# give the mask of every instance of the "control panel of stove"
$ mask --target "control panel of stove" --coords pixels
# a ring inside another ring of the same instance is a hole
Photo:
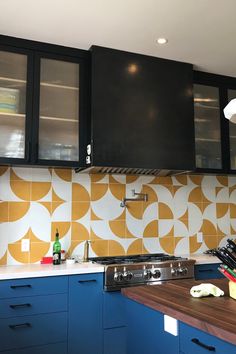
[[[149,263],[143,264],[141,263],[121,265],[110,265],[106,267],[105,276],[105,288],[110,290],[114,290],[123,287],[128,286],[132,286],[144,284],[152,284],[157,283],[162,281],[182,279],[185,278],[194,278],[194,261],[190,260],[179,261],[174,261],[155,263]]]

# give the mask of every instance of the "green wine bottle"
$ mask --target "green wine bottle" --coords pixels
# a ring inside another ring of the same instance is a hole
[[[61,244],[59,240],[59,233],[57,228],[56,230],[55,241],[53,245],[53,264],[56,265],[60,264],[61,262]]]

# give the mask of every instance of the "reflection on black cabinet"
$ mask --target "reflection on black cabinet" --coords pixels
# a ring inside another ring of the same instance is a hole
[[[211,168],[220,169],[222,168],[221,151],[220,117],[219,96],[219,88],[210,86],[202,85],[194,84],[194,111],[195,133],[196,155],[196,167],[203,168]]]
[[[192,88],[192,65],[168,60],[94,46],[91,50],[92,54],[92,127],[91,136],[93,156],[92,154],[92,166],[127,167],[149,169],[185,170],[191,170],[195,168],[193,107]]]
[[[86,110],[88,105],[87,101],[89,97],[88,86],[88,52],[76,49],[68,48],[4,36],[0,36],[0,157],[0,164],[26,164],[60,166],[81,166],[85,165],[86,125],[87,118]]]

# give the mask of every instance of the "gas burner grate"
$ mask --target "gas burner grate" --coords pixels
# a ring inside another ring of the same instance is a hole
[[[159,253],[155,254],[151,254],[133,255],[129,256],[103,257],[95,257],[89,258],[89,260],[95,263],[102,264],[102,265],[127,264],[139,263],[156,262],[161,262],[175,260],[179,260],[183,258],[174,256],[162,253]]]

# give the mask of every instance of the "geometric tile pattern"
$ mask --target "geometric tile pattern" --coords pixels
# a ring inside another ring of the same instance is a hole
[[[77,174],[68,169],[2,167],[0,169],[0,265],[7,264],[38,263],[43,256],[51,255],[55,233],[58,228],[63,249],[74,255],[83,255],[84,240],[91,240],[91,256],[134,254],[160,252],[164,252],[172,254],[201,253],[206,249],[224,245],[227,237],[236,237],[236,177],[218,176],[187,175],[172,177],[129,176],[121,175],[99,175]],[[148,202],[127,202],[127,208],[121,208],[120,203],[123,197],[132,197],[132,191],[148,193]],[[21,241],[24,237],[30,240],[30,252],[21,252]],[[203,242],[197,243],[197,232],[203,232]]]

